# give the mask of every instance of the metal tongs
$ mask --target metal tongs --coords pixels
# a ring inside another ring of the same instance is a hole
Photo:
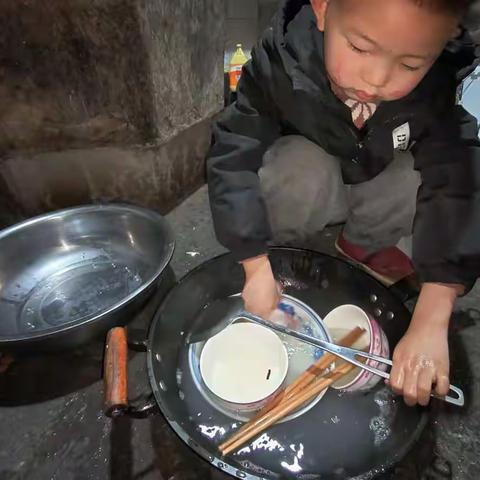
[[[371,360],[389,366],[394,365],[390,359],[364,352],[360,350],[340,346],[265,320],[258,316],[245,311],[241,297],[229,297],[224,299],[214,301],[202,311],[196,324],[187,339],[187,343],[194,343],[205,340],[218,333],[232,323],[240,319],[245,319],[319,348],[336,356],[360,368],[386,379],[391,378],[389,373],[363,362],[357,358]],[[431,396],[457,406],[464,406],[464,395],[462,390],[456,386],[450,385],[449,391],[453,392],[455,396],[448,395],[444,397],[432,393]]]

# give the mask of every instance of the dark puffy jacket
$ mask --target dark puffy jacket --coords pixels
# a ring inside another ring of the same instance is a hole
[[[271,235],[267,213],[260,189],[258,173],[265,152],[279,136],[291,134],[303,135],[340,160],[345,184],[354,184],[368,180],[380,173],[393,159],[394,151],[393,131],[408,122],[410,134],[408,147],[415,157],[415,168],[421,172],[422,184],[419,190],[413,236],[413,261],[422,281],[471,284],[480,276],[480,145],[476,120],[456,103],[456,90],[462,79],[472,71],[477,63],[476,46],[467,32],[448,47],[416,89],[401,100],[381,103],[375,114],[359,132],[353,124],[350,110],[331,91],[323,60],[323,35],[317,28],[309,0],[288,0],[252,52],[252,58],[245,66],[239,83],[237,101],[226,109],[214,127],[214,141],[207,164],[210,201],[217,238],[240,260],[261,254],[266,251]]]

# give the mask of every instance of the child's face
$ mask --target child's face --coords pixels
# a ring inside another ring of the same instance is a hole
[[[326,69],[335,89],[350,98],[365,102],[389,101],[399,99],[409,94],[424,77],[457,29],[458,19],[446,13],[432,11],[418,6],[410,0],[311,0],[317,19],[318,28],[324,32]]]

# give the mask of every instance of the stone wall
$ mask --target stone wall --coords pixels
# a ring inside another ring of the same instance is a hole
[[[215,113],[223,104],[223,51],[224,47],[223,34],[225,22],[224,0],[144,0],[145,5],[141,12],[142,27],[151,73],[154,115],[158,138],[165,139],[190,125],[199,121]]]
[[[223,106],[223,31],[225,14],[223,0],[37,0],[25,0],[21,2],[0,2],[0,226],[18,218],[62,207],[99,200],[131,201],[165,211],[202,183],[204,157],[209,145],[211,117]]]
[[[130,202],[155,209],[164,214],[198,187],[204,180],[204,157],[209,145],[210,133],[210,123],[205,121],[186,129],[162,144],[149,147],[141,146],[109,146],[86,149],[71,149],[54,152],[46,152],[19,155],[4,160],[0,166],[0,176],[14,193],[14,199],[10,194],[10,207],[17,204],[30,215],[88,202]]]

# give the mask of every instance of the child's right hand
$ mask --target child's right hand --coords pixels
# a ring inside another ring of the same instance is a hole
[[[260,256],[248,259],[241,262],[245,271],[246,279],[242,294],[246,310],[263,318],[268,319],[279,303],[281,296],[280,289],[273,275],[270,262],[267,255]]]

